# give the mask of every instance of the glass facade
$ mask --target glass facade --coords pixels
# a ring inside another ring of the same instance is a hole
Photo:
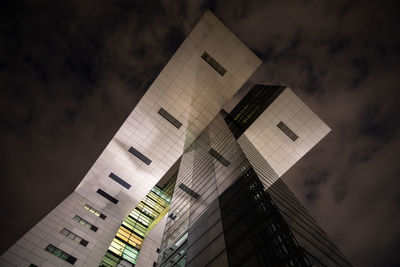
[[[117,232],[107,252],[100,265],[106,267],[115,267],[121,264],[124,266],[131,266],[135,265],[144,239],[148,233],[165,215],[168,211],[171,198],[175,184],[176,175],[175,174],[162,190],[156,185],[126,218],[125,218]]]
[[[285,87],[281,86],[260,86],[252,87],[249,93],[229,114],[222,110],[189,148],[188,147],[182,157],[174,193],[161,245],[157,266],[351,266],[288,188],[273,169],[243,133],[264,111],[272,101],[276,99]]]

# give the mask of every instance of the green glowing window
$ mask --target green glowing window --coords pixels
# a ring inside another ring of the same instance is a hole
[[[47,251],[61,259],[68,262],[69,263],[73,265],[76,261],[78,259],[61,250],[51,244],[50,244],[44,249]]]

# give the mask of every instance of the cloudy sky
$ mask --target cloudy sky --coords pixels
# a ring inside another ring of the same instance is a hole
[[[352,263],[357,266],[400,266],[400,170],[400,118],[399,90],[400,76],[400,24],[398,18],[399,5],[394,1],[261,1],[149,1],[51,1],[5,1],[0,11],[0,191],[2,219],[0,252],[4,251],[61,201],[72,192],[162,68],[206,9],[210,10],[265,62],[252,77],[251,82],[287,85],[332,128],[332,132],[283,177],[286,182]]]

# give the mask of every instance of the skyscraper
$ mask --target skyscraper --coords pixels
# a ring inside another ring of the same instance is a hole
[[[162,265],[167,266],[203,266],[207,264],[236,266],[250,264],[265,264],[294,266],[302,264],[348,265],[340,253],[279,178],[285,172],[331,130],[285,86],[256,85],[230,113],[221,110],[262,62],[210,12],[206,13],[176,52],[71,195],[63,201],[1,256],[0,263],[6,266],[132,266]]]
[[[190,147],[183,154],[170,210],[170,216],[167,221],[158,262],[158,266],[350,266],[350,264],[313,219],[280,178],[279,172],[284,173],[305,151],[299,145],[303,142],[318,142],[325,133],[329,132],[329,128],[317,117],[286,87],[278,86],[255,85],[230,113],[221,111]],[[283,150],[281,156],[289,162],[284,163],[279,159],[271,165],[267,160],[269,151],[262,155],[259,151],[272,150],[264,139],[267,134],[274,141],[275,151]],[[261,125],[260,132],[251,127]],[[307,147],[312,147],[313,143],[307,143]]]

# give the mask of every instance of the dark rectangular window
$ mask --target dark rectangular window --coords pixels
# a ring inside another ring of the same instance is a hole
[[[298,139],[298,137],[286,124],[281,121],[277,124],[277,127],[281,129],[292,141],[294,141]]]
[[[83,207],[87,210],[99,217],[104,220],[105,220],[106,216],[106,215],[103,214],[89,205],[87,204]]]
[[[129,152],[136,156],[138,158],[145,163],[145,164],[150,165],[150,164],[152,161],[148,158],[145,156],[140,152],[134,148],[132,147],[130,147],[129,150]]]
[[[119,201],[115,198],[110,195],[101,189],[98,189],[97,192],[99,194],[111,202],[115,204],[117,204]]]
[[[109,175],[109,177],[127,189],[128,189],[132,186],[131,185],[115,174],[111,172]]]
[[[77,215],[76,214],[73,218],[73,219],[81,224],[86,227],[90,229],[95,232],[99,229],[98,228],[90,223],[84,219]]]
[[[219,153],[212,148],[211,148],[209,152],[210,155],[212,156],[225,166],[227,167],[230,163],[227,159],[226,159]]]
[[[194,198],[197,199],[201,196],[200,195],[192,190],[182,183],[178,186],[178,187]]]
[[[160,110],[158,112],[162,117],[168,121],[178,129],[182,126],[182,123],[180,122],[173,116],[165,110],[162,108],[160,108]]]
[[[86,246],[88,243],[88,241],[87,241],[75,234],[68,230],[69,229],[64,228],[60,233],[72,240],[86,247]]]
[[[36,265],[31,263],[29,266],[30,267],[39,267]]]
[[[47,251],[61,259],[73,265],[76,261],[78,259],[74,257],[65,252],[50,244],[44,249]]]
[[[204,60],[215,70],[222,76],[226,73],[226,69],[220,65],[217,61],[206,52],[205,51],[201,57]]]

